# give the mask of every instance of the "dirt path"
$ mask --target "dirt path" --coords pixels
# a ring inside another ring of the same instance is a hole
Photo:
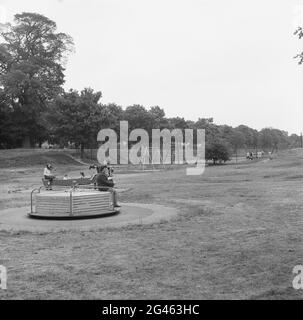
[[[138,225],[154,223],[161,221],[167,220],[176,215],[178,213],[175,209],[157,205],[140,204],[130,203],[123,203],[120,213],[112,216],[77,220],[46,220],[29,218],[26,214],[30,212],[30,207],[13,208],[0,211],[0,230],[15,231],[46,232],[69,231],[82,230],[80,231],[96,230],[110,228],[120,228],[129,225]]]

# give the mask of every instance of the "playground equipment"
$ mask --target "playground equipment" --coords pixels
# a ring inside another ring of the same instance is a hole
[[[119,209],[114,207],[113,190],[110,188],[106,191],[101,192],[95,189],[83,188],[75,185],[68,189],[49,191],[45,191],[43,186],[32,190],[31,195],[31,211],[28,215],[33,218],[56,219],[72,219],[89,218],[105,216],[116,214],[119,212]]]
[[[91,178],[85,178],[67,179],[67,180],[55,178],[51,183],[50,180],[48,180],[43,178],[42,181],[44,186],[48,188],[48,187],[53,186],[57,186],[68,187],[68,186],[72,187],[78,185],[82,186],[83,185],[94,185],[94,180]]]

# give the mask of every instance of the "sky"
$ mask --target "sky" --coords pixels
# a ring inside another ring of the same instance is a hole
[[[244,124],[259,130],[265,127],[273,127],[299,134],[303,129],[303,68],[292,58],[303,49],[303,39],[296,38],[293,33],[297,25],[303,25],[303,0],[121,0],[0,0],[0,22],[12,21],[14,14],[24,12],[35,12],[43,14],[57,23],[58,31],[67,33],[73,37],[76,51],[67,58],[65,88],[81,90],[86,86],[102,92],[102,103],[114,102],[124,107],[134,104],[142,104],[147,108],[157,105],[164,109],[168,117],[179,116],[189,120],[208,117],[213,117],[215,123],[236,126]]]

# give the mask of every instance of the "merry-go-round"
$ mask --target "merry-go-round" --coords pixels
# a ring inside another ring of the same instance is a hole
[[[93,218],[112,215],[119,213],[120,209],[119,207],[115,207],[114,194],[113,188],[104,188],[100,192],[100,188],[97,188],[93,178],[83,178],[65,180],[61,179],[55,179],[51,182],[45,179],[42,179],[43,185],[38,188],[33,189],[30,196],[31,210],[28,215],[32,218],[49,219],[74,219]]]

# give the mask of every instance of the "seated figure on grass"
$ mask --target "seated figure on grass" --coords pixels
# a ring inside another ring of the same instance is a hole
[[[119,207],[121,206],[117,204],[117,196],[116,191],[112,188],[114,187],[114,183],[112,179],[109,179],[110,174],[107,166],[99,166],[97,170],[98,172],[95,178],[96,184],[97,187],[99,191],[106,191],[111,190],[113,193],[113,199],[114,205],[115,207]]]

